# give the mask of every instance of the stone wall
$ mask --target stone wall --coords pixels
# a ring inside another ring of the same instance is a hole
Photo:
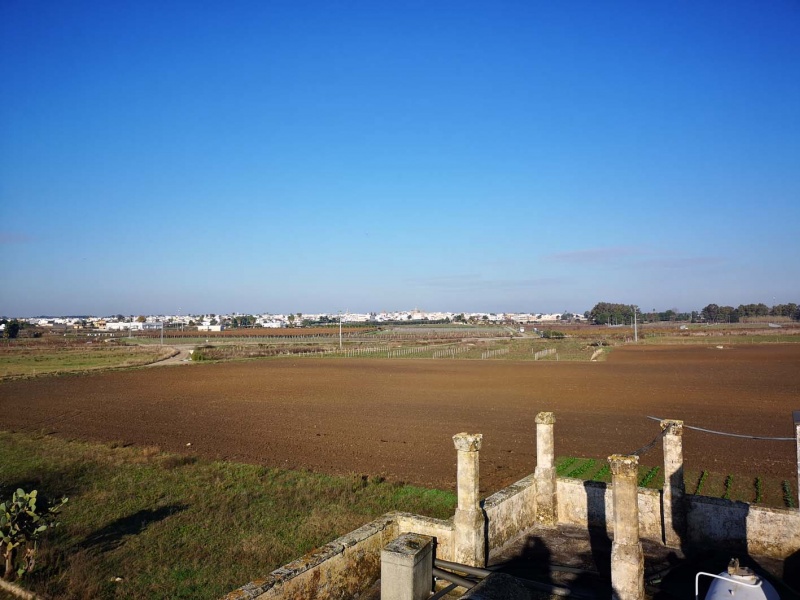
[[[397,512],[392,514],[396,520],[398,534],[415,533],[429,536],[435,538],[434,556],[439,559],[453,561],[454,557],[453,538],[454,528],[453,519],[444,520],[421,516],[408,513]]]
[[[800,513],[795,509],[785,509],[756,506],[745,503],[700,496],[687,496],[688,542],[694,546],[705,547],[722,547],[732,550],[782,559],[800,550]]]
[[[559,523],[585,527],[589,526],[603,528],[610,533],[613,531],[613,516],[612,489],[610,485],[601,482],[583,481],[578,479],[559,477],[557,481]],[[648,488],[638,488],[639,525],[640,533],[643,538],[658,540],[662,537],[660,491]]]
[[[490,556],[502,550],[504,546],[518,536],[521,531],[532,526],[535,522],[535,494],[534,475],[529,476],[494,494],[484,501],[483,507],[488,523],[488,548]]]
[[[274,599],[293,600],[324,600],[338,598],[350,598],[366,589],[379,578],[381,551],[388,543],[399,535],[395,515],[390,513],[341,537],[311,553],[272,572],[263,579],[255,580],[225,596],[223,600],[270,600]]]
[[[453,518],[444,520],[397,512],[390,513],[257,580],[227,595],[224,600],[281,599],[337,600],[361,593],[374,583],[381,573],[380,557],[385,545],[404,533],[433,537],[433,553],[436,558],[483,567],[486,557],[501,551],[509,542],[533,527],[550,527],[561,524],[583,527],[600,527],[612,534],[615,520],[613,485],[556,476],[553,461],[553,430],[555,419],[551,412],[537,414],[537,463],[535,473],[479,502],[479,454],[482,435],[462,433],[453,437],[458,457],[458,507]],[[800,511],[757,506],[720,499],[684,495],[681,439],[683,423],[665,419],[661,424],[664,439],[665,473],[670,473],[670,488],[664,491],[636,487],[634,474],[618,485],[620,514],[616,514],[619,538],[630,537],[628,545],[633,548],[635,539],[661,540],[670,547],[684,546],[725,548],[783,559],[800,551]],[[644,589],[641,576],[616,579],[632,582],[629,597],[633,599]],[[610,456],[613,474],[615,463],[638,464],[638,456]],[[626,532],[627,524],[634,522],[638,507],[638,531]],[[798,424],[798,463],[800,459],[800,428]],[[668,512],[662,519],[662,505]]]

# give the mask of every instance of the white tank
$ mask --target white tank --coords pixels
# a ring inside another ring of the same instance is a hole
[[[757,575],[750,569],[746,567],[740,567],[738,559],[732,559],[726,571],[716,575],[708,573],[698,573],[696,580],[703,574],[714,578],[706,596],[704,600],[780,600],[778,593],[770,583]]]

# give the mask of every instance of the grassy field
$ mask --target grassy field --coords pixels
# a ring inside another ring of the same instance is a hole
[[[524,336],[504,337],[516,332],[513,328],[496,326],[395,326],[382,331],[354,329],[345,332],[343,352],[338,352],[338,337],[331,334],[332,329],[302,329],[266,331],[270,335],[236,335],[238,330],[206,334],[183,332],[180,337],[167,337],[164,342],[192,345],[201,350],[195,358],[209,360],[229,360],[309,355],[336,358],[370,358],[460,360],[499,360],[532,361],[537,350],[552,349],[553,353],[539,359],[543,361],[574,361],[605,360],[614,347],[633,343],[633,330],[629,327],[609,327],[558,324],[539,327],[541,331],[564,333],[564,339],[543,339],[530,331]],[[136,366],[148,363],[161,357],[160,336],[139,334],[132,338],[122,338],[110,344],[98,340],[88,343],[84,337],[48,337],[38,340],[0,345],[0,377],[28,377],[37,375]],[[800,342],[800,328],[786,326],[782,329],[771,329],[764,324],[690,325],[684,331],[675,325],[640,325],[639,345],[725,345]],[[448,348],[458,349],[451,355],[440,352]],[[360,351],[378,347],[385,351]],[[493,356],[483,358],[487,352]]]
[[[795,508],[796,504],[793,493],[790,483],[773,477],[766,477],[761,474],[749,474],[745,475],[718,473],[695,469],[685,471],[685,493],[785,508]],[[571,477],[585,480],[611,483],[611,475],[607,460],[601,459],[563,456],[556,459],[556,468],[558,476]],[[639,486],[661,490],[664,483],[663,468],[639,465]]]
[[[501,360],[536,361],[534,354],[540,350],[552,349],[556,352],[539,360],[546,361],[588,361],[598,348],[590,340],[569,338],[563,339],[517,338],[512,340],[506,339],[463,342],[459,341],[450,342],[441,340],[425,343],[418,341],[384,343],[364,342],[360,343],[348,342],[343,345],[343,350],[339,352],[337,344],[329,343],[283,345],[273,344],[199,344],[193,353],[193,360],[231,360],[257,358],[281,357],[348,358],[432,359],[443,360]],[[605,347],[596,360],[604,360],[611,347]],[[490,358],[482,358],[489,351],[501,351]],[[454,354],[441,356],[448,350],[455,350]]]
[[[28,377],[46,374],[66,373],[137,366],[147,364],[168,356],[172,353],[172,348],[145,347],[130,345],[95,343],[84,342],[67,344],[35,343],[19,340],[0,346],[0,378],[17,377]]]
[[[162,453],[157,447],[138,448],[63,441],[52,437],[0,432],[0,496],[8,496],[18,487],[37,490],[46,497],[70,497],[60,516],[61,525],[50,533],[40,550],[37,569],[23,584],[35,592],[59,598],[215,598],[393,509],[444,518],[452,516],[457,499],[453,493],[418,488],[359,475],[340,477],[223,462],[215,462]]]

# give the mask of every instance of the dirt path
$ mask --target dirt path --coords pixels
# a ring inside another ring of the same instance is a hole
[[[172,356],[146,365],[148,367],[166,366],[179,364],[188,362],[190,359],[191,350],[196,346],[193,345],[174,345],[170,347],[176,352]]]
[[[535,464],[535,414],[548,409],[556,413],[556,454],[601,457],[633,451],[654,437],[659,427],[646,416],[684,419],[690,425],[753,435],[792,436],[791,410],[800,408],[800,345],[766,345],[719,350],[706,347],[652,347],[616,349],[606,362],[577,363],[445,360],[395,360],[290,358],[215,364],[200,364],[0,383],[0,430],[42,431],[67,437],[159,446],[168,450],[282,467],[374,474],[441,488],[451,488],[455,481],[455,453],[450,437],[460,431],[484,433],[480,478],[484,492],[493,491],[533,471]],[[794,443],[741,440],[687,431],[684,440],[687,468],[796,478]],[[661,457],[658,448],[642,458],[644,464],[659,464]]]

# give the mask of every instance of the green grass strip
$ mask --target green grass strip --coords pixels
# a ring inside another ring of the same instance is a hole
[[[788,508],[796,508],[794,500],[794,496],[792,492],[791,486],[788,480],[784,480],[782,483],[783,497],[784,505]]]
[[[578,459],[574,457],[568,457],[560,463],[556,469],[557,475],[563,476],[567,470],[569,470],[572,466]]]
[[[593,481],[607,481],[610,473],[610,466],[606,461],[601,467],[594,475],[592,478]]]
[[[650,468],[645,475],[641,479],[639,483],[639,487],[647,487],[658,474],[660,470],[658,466]]]
[[[568,473],[567,477],[577,478],[581,478],[585,473],[594,467],[596,463],[595,459],[586,459],[583,463],[573,470]]]
[[[140,448],[65,441],[57,438],[0,432],[0,503],[18,487],[37,490],[43,498],[70,497],[59,516],[60,526],[47,534],[37,553],[36,569],[21,583],[40,596],[58,598],[129,599],[172,598],[217,598],[393,509],[448,519],[455,509],[456,497],[452,492],[421,488],[366,475],[339,476],[201,459],[194,456],[164,454],[154,447]]]
[[[697,482],[694,494],[697,495],[701,495],[703,487],[709,475],[708,471],[704,470],[701,473]]]
[[[728,474],[725,479],[724,484],[724,492],[721,498],[728,500],[731,498],[731,494],[733,481],[733,475]]]

